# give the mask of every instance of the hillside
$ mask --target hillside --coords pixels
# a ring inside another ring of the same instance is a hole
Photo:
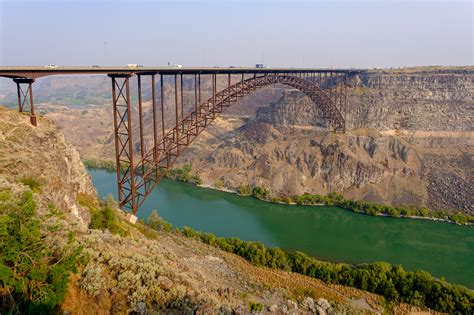
[[[29,204],[36,212],[29,220],[39,225],[42,244],[51,250],[51,261],[67,261],[71,258],[77,258],[78,269],[73,271],[65,291],[60,310],[74,314],[106,313],[123,314],[133,310],[143,314],[152,311],[197,312],[248,313],[251,309],[284,313],[290,311],[294,313],[318,312],[322,314],[345,313],[378,313],[384,310],[385,303],[382,297],[359,290],[337,285],[328,285],[318,280],[296,274],[253,266],[240,257],[222,251],[167,229],[164,223],[160,229],[154,230],[141,224],[134,226],[126,223],[116,210],[113,201],[99,202],[89,177],[74,148],[68,144],[50,121],[40,117],[38,128],[32,127],[27,116],[0,107],[0,204],[2,221],[16,208],[15,204],[22,205],[17,211],[25,210],[23,200],[30,194]],[[14,298],[19,309],[27,302],[4,286],[0,291],[4,308],[12,305],[9,296]],[[45,307],[53,302],[49,298],[53,293],[49,291],[35,291],[30,297],[35,299],[35,307]],[[401,304],[394,311],[418,309]],[[83,247],[79,258],[71,254],[79,247]],[[8,236],[1,234],[2,240]],[[60,294],[61,290],[57,288],[56,293]]]

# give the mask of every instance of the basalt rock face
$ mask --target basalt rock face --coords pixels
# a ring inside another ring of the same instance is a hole
[[[20,184],[28,179],[37,181],[40,185],[41,199],[45,204],[53,204],[57,207],[74,215],[81,226],[86,228],[90,219],[87,210],[82,209],[76,201],[78,192],[96,196],[97,194],[90,177],[80,159],[79,154],[73,146],[67,144],[64,137],[48,119],[39,118],[38,127],[31,126],[28,116],[0,107],[0,178],[5,178],[5,183],[11,182]]]
[[[212,153],[206,154],[186,154],[186,160],[191,161],[203,179],[211,185],[217,179],[223,180],[226,186],[235,188],[242,184],[265,187],[280,195],[288,195],[301,194],[305,192],[323,194],[334,191],[342,192],[347,198],[359,198],[379,202],[397,204],[424,204],[428,194],[427,186],[420,175],[423,171],[423,162],[416,151],[405,141],[396,137],[384,137],[376,133],[372,135],[342,134],[337,135],[314,129],[301,129],[294,127],[275,127],[267,123],[255,121],[242,126],[237,132],[239,134],[211,149],[212,145],[198,145],[202,151],[207,146]],[[196,158],[205,155],[204,159]]]
[[[359,75],[353,80],[357,85],[349,97],[348,111],[346,116],[348,129],[365,128],[372,128],[380,130],[401,129],[439,131],[472,131],[474,127],[474,69],[462,71],[451,71],[389,72],[370,72]]]
[[[300,194],[305,192],[323,194],[333,191],[341,192],[347,198],[360,199],[390,204],[414,204],[427,206],[434,209],[461,210],[467,213],[474,213],[472,192],[474,188],[474,165],[472,158],[474,154],[473,119],[474,72],[458,71],[387,72],[364,73],[351,81],[358,84],[351,91],[346,118],[349,131],[345,134],[327,133],[327,124],[321,117],[319,107],[300,92],[288,89],[279,100],[266,107],[259,108],[254,119],[235,124],[236,129],[219,127],[228,124],[225,117],[217,121],[179,161],[192,163],[206,184],[212,185],[217,180],[224,181],[226,186],[235,188],[242,184],[265,186],[280,195]]]
[[[319,106],[315,106],[311,99],[298,90],[286,90],[278,101],[267,106],[258,108],[256,112],[256,119],[261,122],[266,122],[273,125],[287,125],[328,127],[328,121],[321,116],[323,116]]]

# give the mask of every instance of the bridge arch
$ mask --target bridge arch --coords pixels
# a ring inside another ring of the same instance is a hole
[[[226,88],[215,94],[206,101],[202,103],[193,111],[181,120],[160,139],[156,143],[152,149],[148,151],[135,167],[132,164],[132,170],[122,178],[123,188],[126,192],[120,206],[128,208],[135,214],[138,209],[154,188],[167,169],[173,165],[182,151],[193,142],[195,138],[227,108],[241,98],[261,88],[274,84],[282,84],[298,89],[310,98],[322,110],[324,117],[328,119],[332,128],[336,132],[345,132],[345,121],[342,114],[328,94],[315,83],[300,77],[282,74],[271,74],[273,75],[256,76],[241,81]]]

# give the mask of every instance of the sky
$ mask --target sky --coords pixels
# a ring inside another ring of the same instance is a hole
[[[165,66],[169,63],[187,66],[249,66],[260,63],[275,67],[331,67],[348,68],[391,67],[429,65],[473,65],[473,1],[374,1],[319,1],[271,0],[219,1],[215,0],[161,1],[114,1],[0,0],[0,65],[41,65],[52,64],[68,66],[113,65],[122,66],[131,62],[147,66]]]

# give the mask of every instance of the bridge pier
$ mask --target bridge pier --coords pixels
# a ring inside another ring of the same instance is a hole
[[[120,205],[129,203],[132,211],[135,214],[137,210],[136,197],[136,189],[135,180],[134,153],[131,114],[130,85],[129,78],[132,76],[129,74],[109,74],[112,80],[113,113],[114,119],[115,153],[116,151],[116,167],[118,187],[118,200]]]
[[[13,80],[17,86],[17,90],[18,102],[19,112],[30,112],[30,121],[33,126],[37,126],[37,120],[34,109],[33,95],[32,88],[32,84],[36,81],[31,78],[14,78]],[[27,85],[25,90],[21,85]],[[28,108],[25,107],[28,106]]]

